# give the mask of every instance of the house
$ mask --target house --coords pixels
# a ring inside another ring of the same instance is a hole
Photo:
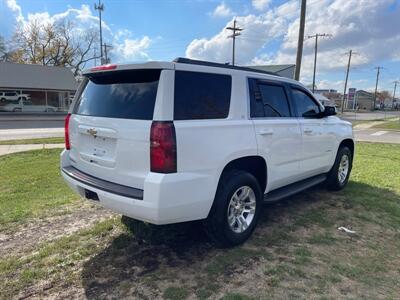
[[[75,92],[78,85],[70,69],[63,67],[48,66],[29,64],[22,64],[7,62],[0,62],[0,91],[1,95],[0,102],[0,110],[8,105],[7,107],[18,104],[20,99],[24,100],[23,105],[34,111],[68,111],[72,96]]]
[[[357,90],[355,95],[356,107],[361,110],[373,110],[374,108],[374,94],[363,90]]]

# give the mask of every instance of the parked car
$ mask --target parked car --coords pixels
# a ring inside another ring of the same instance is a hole
[[[0,103],[3,103],[9,101],[24,100],[28,100],[30,99],[30,95],[28,94],[24,94],[16,92],[6,92],[2,91],[4,92],[0,92]]]
[[[55,112],[57,111],[57,107],[52,106],[48,105],[37,105],[32,103],[32,101],[28,100],[17,100],[3,106],[2,105],[2,109],[3,111],[14,112]]]
[[[323,107],[314,97],[311,92],[297,81],[250,69],[179,58],[172,62],[151,62],[140,64],[98,66],[84,72],[85,79],[78,90],[78,94],[65,120],[65,149],[61,155],[61,173],[70,187],[82,196],[129,217],[155,224],[165,224],[197,220],[201,220],[213,241],[222,246],[230,246],[242,243],[251,235],[257,223],[264,202],[273,202],[323,182],[329,190],[339,190],[346,186],[351,171],[354,152],[354,144],[351,124],[336,117],[334,107]]]

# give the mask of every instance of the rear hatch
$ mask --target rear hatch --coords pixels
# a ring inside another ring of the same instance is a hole
[[[150,131],[155,105],[161,70],[157,69],[143,69],[139,70],[130,70],[99,72],[85,75],[85,79],[82,90],[73,109],[69,125],[71,146],[70,153],[71,164],[81,171],[96,177],[112,182],[137,188],[143,189],[145,177],[150,170]]]

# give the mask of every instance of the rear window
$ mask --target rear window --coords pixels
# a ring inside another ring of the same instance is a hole
[[[174,120],[207,119],[214,119],[227,118],[229,111],[231,92],[231,76],[227,75],[182,71],[175,71]]]
[[[118,71],[108,72],[92,74],[87,76],[88,81],[79,99],[74,113],[82,115],[113,118],[152,120],[153,116],[159,78],[162,70],[150,70]]]

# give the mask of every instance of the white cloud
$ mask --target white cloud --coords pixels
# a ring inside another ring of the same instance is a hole
[[[271,1],[272,0],[252,0],[252,4],[254,8],[261,11],[266,9],[269,5]]]
[[[139,39],[132,39],[128,38],[124,39],[122,43],[115,43],[115,48],[113,51],[114,54],[122,60],[127,61],[149,60],[150,59],[146,51],[149,47],[152,41],[148,36],[144,36],[143,38]]]
[[[332,38],[319,39],[318,63],[317,68],[320,73],[327,72],[331,70],[344,70],[347,60],[344,53],[351,49],[359,54],[354,56],[352,62],[352,66],[363,66],[373,64],[380,60],[386,59],[399,60],[400,29],[400,6],[393,5],[396,0],[318,0],[309,5],[307,9],[305,36],[317,33],[327,33],[332,34]],[[237,38],[237,54],[236,61],[240,64],[256,63],[261,64],[294,64],[296,55],[299,20],[299,1],[291,0],[279,6],[275,7],[257,15],[237,16],[238,26],[244,28],[242,35]],[[231,61],[231,39],[227,39],[228,33],[223,28],[220,32],[209,38],[199,38],[192,41],[186,49],[186,55],[193,58],[224,62]],[[314,39],[305,39],[301,74],[303,79],[309,78],[313,68],[314,46]]]
[[[28,13],[26,18],[23,16],[21,7],[17,2],[17,0],[7,0],[7,8],[13,13],[18,26],[21,28],[26,28],[30,22],[35,22],[41,26],[44,26],[48,24],[53,24],[61,20],[66,19],[72,21],[74,26],[74,30],[78,31],[82,31],[89,28],[93,28],[97,30],[99,25],[99,19],[91,9],[89,5],[83,4],[79,8],[69,7],[63,12],[50,15],[47,11],[34,13]],[[149,57],[146,51],[147,51],[152,41],[151,37],[145,36],[138,38],[133,38],[133,33],[129,30],[124,28],[113,31],[107,23],[102,19],[103,37],[103,42],[112,43],[113,47],[111,51],[112,60],[115,62],[123,62],[137,60],[149,60]]]
[[[233,15],[234,14],[230,7],[228,6],[223,2],[222,3],[218,5],[210,15],[214,17],[228,17]]]
[[[17,3],[16,0],[7,0],[6,4],[7,4],[8,7],[12,12],[14,14],[17,21],[18,22],[24,21],[23,20],[23,18],[21,8]]]
[[[286,33],[289,19],[284,15],[280,15],[274,10],[258,16],[250,14],[251,15],[236,17],[237,26],[244,29],[236,41],[238,51],[236,59],[239,64],[249,63],[256,55],[258,50],[273,40],[282,36]],[[227,38],[230,33],[223,28],[219,33],[209,39],[205,38],[196,39],[191,42],[186,49],[186,56],[193,58],[209,60],[220,62],[227,62],[231,61],[231,48],[232,40]],[[228,26],[232,26],[233,20],[230,20],[224,28]]]

